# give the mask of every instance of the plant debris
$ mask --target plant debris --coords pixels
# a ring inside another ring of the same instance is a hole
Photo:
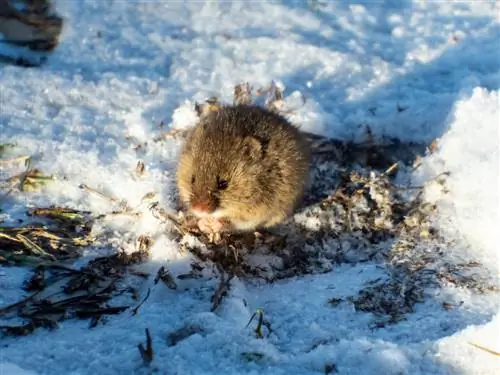
[[[198,334],[203,332],[203,330],[200,326],[196,325],[188,324],[173,332],[169,333],[167,338],[169,347],[170,346],[174,346],[179,342],[195,334]]]
[[[247,362],[251,362],[260,363],[266,358],[266,355],[262,353],[258,352],[242,352],[241,355],[243,359]]]
[[[214,312],[219,306],[224,296],[225,297],[226,296],[228,291],[230,287],[230,283],[234,276],[233,274],[229,275],[229,277],[226,277],[224,272],[222,271],[221,273],[220,282],[218,287],[211,300],[212,304],[212,306],[211,311]],[[220,272],[221,270],[219,266]]]
[[[109,304],[112,297],[128,290],[119,287],[119,281],[126,275],[129,266],[146,261],[149,257],[149,246],[138,246],[138,251],[128,254],[120,250],[111,255],[95,258],[79,269],[73,268],[64,264],[65,260],[77,258],[80,254],[78,249],[92,244],[93,240],[90,236],[92,219],[89,219],[89,213],[60,207],[30,209],[27,215],[44,219],[44,223],[27,225],[22,227],[0,227],[0,260],[5,264],[34,266],[32,277],[24,285],[24,290],[32,293],[23,299],[13,304],[0,308],[0,316],[2,320],[16,318],[20,318],[26,322],[13,326],[2,326],[3,334],[16,335],[26,335],[41,327],[56,328],[59,321],[71,318],[92,319],[91,326],[95,326],[103,316],[118,314],[126,310],[129,306],[114,306]]]
[[[469,344],[475,347],[491,354],[495,356],[500,357],[500,352],[497,352],[479,345],[471,342],[469,342]]]
[[[16,157],[6,160],[0,160],[0,165],[4,173],[9,170],[13,170],[21,162],[24,166],[24,171],[16,174],[5,179],[0,180],[0,188],[9,189],[9,192],[15,189],[24,192],[30,192],[39,191],[41,187],[54,180],[54,176],[44,174],[42,171],[37,168],[32,167],[33,159],[31,156],[19,156],[21,157]]]
[[[163,266],[158,270],[158,271],[156,276],[154,280],[155,285],[156,284],[161,280],[168,288],[173,289],[177,289],[177,285],[175,281],[169,271]]]
[[[246,327],[248,327],[255,317],[258,316],[258,320],[257,325],[254,331],[257,339],[258,338],[260,339],[264,338],[263,332],[262,331],[262,327],[266,327],[268,331],[268,333],[267,338],[271,335],[273,331],[272,331],[270,322],[264,319],[264,313],[263,309],[257,309],[257,311],[253,314],[248,323]]]
[[[149,298],[152,289],[161,281],[169,289],[178,289],[178,280],[202,278],[207,272],[219,277],[218,285],[211,299],[211,312],[216,311],[229,291],[233,278],[259,278],[269,282],[299,275],[329,272],[341,263],[375,262],[384,267],[387,275],[368,284],[355,295],[344,299],[332,298],[327,301],[333,308],[346,299],[358,310],[375,314],[374,329],[404,320],[424,298],[426,289],[446,285],[467,288],[478,293],[488,293],[500,289],[477,272],[483,265],[471,260],[458,261],[449,257],[443,247],[447,243],[436,226],[437,206],[423,200],[425,188],[432,185],[447,193],[446,181],[449,173],[443,172],[420,187],[405,183],[423,155],[436,149],[436,145],[409,144],[393,140],[374,141],[371,130],[366,127],[366,143],[345,142],[305,133],[313,151],[313,161],[310,174],[311,183],[302,207],[285,223],[279,227],[252,233],[235,234],[225,233],[212,237],[200,232],[193,218],[179,210],[161,208],[157,200],[158,192],[149,192],[142,198],[155,218],[164,223],[171,238],[179,243],[180,250],[192,255],[190,272],[175,276],[164,266],[159,269],[144,298],[132,309],[128,306],[110,304],[114,296],[128,292],[134,301],[140,300],[137,289],[120,284],[124,276],[148,278],[149,274],[130,269],[132,265],[147,261],[154,239],[147,235],[138,236],[135,251],[129,254],[120,249],[114,254],[97,258],[77,270],[63,263],[81,256],[81,249],[89,246],[114,247],[98,241],[91,234],[92,227],[98,219],[126,214],[133,220],[142,214],[131,209],[127,202],[105,194],[84,184],[79,187],[117,206],[117,211],[98,215],[63,207],[34,208],[27,211],[31,223],[16,227],[0,226],[0,264],[33,266],[33,275],[23,286],[29,295],[20,301],[0,309],[0,319],[22,318],[23,324],[0,327],[5,334],[29,334],[39,327],[56,328],[59,321],[71,318],[90,319],[90,328],[104,322],[104,317],[130,309],[133,317]],[[266,88],[253,91],[248,82],[234,88],[234,103],[251,103],[256,97],[267,96],[264,106],[279,113],[289,113],[281,86],[274,82]],[[24,163],[25,171],[8,180],[10,190],[20,186],[20,191],[43,180],[46,176],[31,167],[32,157],[23,157],[18,160],[10,159],[6,166]],[[264,317],[263,310],[258,310],[249,321],[258,318],[255,334],[257,338],[264,338],[263,327],[271,334],[271,325]],[[211,98],[201,105],[197,103],[195,109],[199,116],[219,109],[221,104],[219,98]],[[173,345],[189,335],[202,331],[199,327],[184,328],[169,337]],[[145,171],[144,163],[138,162],[134,179],[141,177]],[[150,362],[147,346],[140,351],[145,362]],[[1,145],[6,151],[11,146]],[[167,139],[166,134],[157,140]]]
[[[139,310],[142,306],[147,300],[149,297],[151,293],[151,288],[148,288],[148,290],[145,297],[143,299],[132,311],[132,315],[137,315],[137,314]]]
[[[142,343],[138,343],[138,349],[143,360],[145,365],[149,365],[153,360],[154,354],[152,345],[152,341],[149,330],[148,328],[145,329],[146,337],[146,347],[145,349]]]
[[[55,11],[53,6],[49,0],[34,1],[30,0],[0,0],[0,33],[3,37],[2,42],[10,45],[9,54],[0,54],[0,61],[6,63],[24,67],[38,67],[46,60],[48,53],[52,52],[57,46],[59,42],[59,38],[62,32],[64,21]],[[31,52],[27,53],[26,48]]]
[[[325,375],[333,374],[334,373],[338,373],[338,369],[336,365],[337,364],[329,363],[324,365],[324,371]]]
[[[223,270],[219,274],[225,273],[241,277],[257,277],[270,281],[303,274],[329,272],[338,264],[372,261],[387,265],[387,278],[365,288],[350,299],[358,310],[375,313],[378,319],[375,325],[395,323],[413,311],[413,305],[423,300],[425,289],[449,283],[483,292],[496,290],[497,286],[488,284],[487,280],[477,278],[462,265],[458,265],[440,250],[444,241],[434,223],[438,207],[423,200],[424,190],[432,184],[447,193],[446,182],[449,172],[443,172],[422,186],[403,184],[415,167],[415,161],[435,148],[436,141],[433,145],[406,143],[391,139],[374,141],[371,130],[367,127],[365,143],[344,142],[307,133],[313,152],[313,162],[311,170],[311,186],[306,195],[304,204],[288,222],[278,228],[257,233],[231,234],[222,232],[217,239],[200,232],[189,215],[170,213],[153,204],[157,217],[173,224],[181,248],[190,252],[202,264],[215,265]],[[281,111],[286,101],[280,86],[274,83],[254,94],[248,82],[234,88],[234,102],[249,104],[257,97],[267,95],[265,106],[272,110]],[[196,111],[200,117],[210,111],[217,111],[221,104],[219,98],[211,98],[204,104],[196,104]],[[218,290],[225,291],[223,276]]]
[[[79,249],[89,245],[92,241],[90,234],[92,220],[87,213],[56,207],[29,210],[27,215],[49,219],[41,223],[33,223],[18,227],[0,226],[0,263],[8,264],[33,265],[75,258],[79,256]]]

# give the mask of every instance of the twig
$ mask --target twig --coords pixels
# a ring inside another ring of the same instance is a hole
[[[120,313],[124,311],[130,307],[128,306],[117,306],[113,307],[109,307],[92,309],[80,310],[76,310],[75,313],[78,317],[83,318],[104,315],[104,314],[109,315],[115,315]]]
[[[154,352],[153,353],[152,341],[149,330],[148,328],[145,329],[146,337],[146,347],[145,349],[142,343],[138,343],[138,349],[145,364],[145,365],[149,365],[152,361]]]
[[[8,159],[0,160],[0,165],[13,163],[20,162],[27,162],[25,161],[31,158],[31,156],[25,155],[27,156],[22,156],[10,159]]]
[[[445,171],[441,173],[430,179],[423,184],[425,185],[418,185],[414,186],[410,185],[405,187],[405,186],[396,185],[392,185],[393,190],[423,190],[426,186],[426,185],[439,179],[439,177],[444,176],[450,176],[451,172],[449,171]]]
[[[138,311],[140,308],[145,302],[149,297],[151,292],[151,288],[148,288],[147,294],[146,295],[142,301],[132,310],[132,315],[137,315]]]
[[[421,190],[425,188],[425,185],[421,185],[413,186],[412,185],[408,186],[404,187],[406,186],[393,185],[392,188],[395,190]]]
[[[235,276],[232,273],[226,281],[225,277],[225,273],[221,273],[221,279],[218,288],[214,294],[211,299],[212,303],[211,313],[212,312],[214,312],[219,306],[224,296],[226,296],[229,289],[231,280]]]
[[[114,203],[121,203],[121,201],[117,198],[109,196],[106,195],[93,188],[92,188],[85,184],[81,184],[80,183],[79,188],[84,190],[88,192],[89,193],[93,194],[110,201]]]
[[[256,316],[259,315],[259,319],[256,327],[254,331],[256,335],[257,338],[262,338],[264,337],[262,333],[262,326],[265,326],[268,330],[268,338],[271,333],[272,333],[271,324],[267,321],[264,318],[264,312],[262,308],[260,308],[256,310],[256,311],[252,316],[247,324],[245,328],[247,328]]]
[[[477,348],[487,352],[496,356],[500,356],[500,352],[497,352],[492,350],[471,342],[467,342],[471,345]]]
[[[0,316],[4,314],[17,307],[21,307],[23,306],[30,301],[35,297],[43,291],[41,290],[40,290],[17,302],[7,306],[0,308]]]
[[[28,158],[25,163],[26,169],[26,171],[21,175],[19,185],[19,190],[22,191],[23,191],[24,185],[27,178],[31,170],[30,171],[31,162],[31,158]]]
[[[398,167],[398,162],[395,163],[388,168],[382,175],[382,176],[386,176],[392,172],[392,171]]]
[[[163,266],[158,270],[158,271],[156,276],[154,280],[154,284],[156,284],[161,280],[168,288],[173,289],[177,289],[177,285],[174,280],[169,271]]]
[[[20,254],[16,254],[12,252],[8,252],[0,249],[0,257],[1,257],[10,262],[15,262],[13,263],[31,266],[50,265],[51,263],[46,260],[41,260],[40,257]]]
[[[150,210],[152,214],[156,219],[161,220],[165,222],[170,222],[174,225],[175,229],[182,235],[184,235],[187,233],[186,231],[178,220],[174,216],[174,215],[162,208],[159,208],[159,206],[158,202],[153,202],[149,207]]]
[[[54,261],[57,261],[56,257],[51,254],[48,253],[39,246],[26,237],[21,234],[17,233],[16,238],[22,242],[26,248],[27,248],[33,252],[44,256],[49,258]]]
[[[140,217],[142,213],[131,211],[113,211],[113,212],[97,215],[96,220],[106,219],[110,218],[114,218],[118,216],[130,217],[131,219]]]

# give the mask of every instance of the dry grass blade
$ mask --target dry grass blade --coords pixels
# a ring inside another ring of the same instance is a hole
[[[477,348],[489,353],[498,357],[500,357],[500,352],[497,352],[479,345],[471,342],[469,342],[469,344]]]
[[[144,253],[150,252],[149,251],[151,247],[154,243],[153,239],[149,236],[145,235],[140,235],[138,238],[137,247],[137,251]]]
[[[212,303],[211,312],[214,312],[220,305],[223,299],[227,294],[230,288],[230,283],[234,276],[232,273],[226,280],[225,272],[221,272],[221,276],[219,285],[216,291],[212,297],[211,300]]]
[[[39,264],[75,256],[76,254],[75,250],[79,247],[88,245],[91,241],[84,237],[71,237],[72,233],[67,233],[63,234],[62,232],[56,234],[40,228],[24,227],[19,228],[0,228],[0,245],[3,249],[0,252],[5,261],[9,262],[25,264]]]
[[[84,309],[75,311],[76,316],[80,318],[85,318],[98,317],[104,315],[114,315],[119,314],[129,308],[129,306],[117,306],[113,307],[110,307],[90,309]]]
[[[136,177],[141,177],[144,175],[145,171],[145,166],[144,162],[140,161],[138,161],[136,165],[135,172]]]
[[[52,207],[50,208],[39,208],[31,209],[27,212],[28,216],[44,218],[45,222],[16,227],[0,227],[0,246],[6,254],[1,255],[9,262],[36,263],[46,263],[47,260],[52,262],[77,256],[77,248],[87,246],[93,242],[89,235],[93,218],[89,218],[88,213],[60,207]],[[38,261],[31,256],[39,257]]]
[[[54,256],[50,254],[45,251],[39,246],[26,237],[20,234],[17,234],[16,238],[23,243],[27,249],[31,251],[36,254],[46,257],[52,260],[57,260]]]
[[[49,207],[47,208],[37,208],[28,210],[28,214],[32,216],[43,216],[51,219],[60,220],[80,221],[82,222],[86,220],[91,213],[87,211],[82,211],[64,207]]]
[[[243,359],[247,362],[252,362],[259,363],[264,359],[266,358],[265,354],[258,352],[242,352],[241,355],[242,359]]]
[[[330,363],[329,364],[325,364],[324,369],[324,374],[327,375],[334,373],[338,373],[338,369],[336,365],[337,364]]]
[[[15,326],[0,326],[0,330],[4,331],[5,334],[11,336],[26,336],[32,333],[33,333],[36,328],[36,325],[32,322],[30,322],[23,325]]]
[[[137,315],[137,314],[142,306],[147,300],[149,297],[151,292],[151,288],[148,288],[148,290],[145,297],[143,299],[132,311],[132,315]]]
[[[46,286],[45,269],[43,266],[40,266],[35,269],[33,276],[24,284],[23,289],[27,291],[39,291],[43,290]]]
[[[272,332],[271,325],[268,321],[264,319],[264,310],[260,307],[252,316],[246,326],[247,327],[248,327],[255,317],[258,316],[258,320],[256,328],[254,330],[255,333],[257,338],[264,338],[264,336],[262,332],[262,327],[266,327],[268,330],[268,337]]]
[[[154,284],[156,284],[161,280],[168,288],[173,289],[177,289],[177,285],[175,281],[169,271],[163,266],[158,270],[158,271],[156,276],[154,280]]]
[[[102,198],[110,201],[114,203],[118,203],[121,201],[120,200],[114,197],[108,196],[104,194],[93,188],[92,188],[85,184],[81,184],[80,183],[79,188],[88,192],[89,193],[93,194]]]
[[[37,191],[41,187],[45,185],[49,182],[54,180],[53,176],[46,175],[38,169],[34,168],[30,168],[32,161],[31,157],[25,160],[26,171],[20,174],[8,178],[7,182],[14,186],[17,182],[19,191]]]
[[[27,159],[25,163],[26,171],[20,175],[18,176],[20,177],[15,176],[12,178],[10,179],[15,179],[19,178],[19,190],[22,191],[23,191],[24,185],[28,176],[30,173],[31,172],[30,167],[32,160],[30,157],[29,159]]]
[[[390,174],[398,167],[398,163],[397,162],[395,163],[388,168],[382,175],[382,176],[386,176]]]
[[[79,188],[97,196],[98,196],[113,203],[114,203],[118,204],[123,211],[131,211],[132,209],[130,208],[125,200],[121,200],[115,197],[109,196],[106,195],[93,188],[92,188],[85,184],[81,184],[80,183]]]
[[[195,334],[198,334],[203,332],[203,328],[197,325],[189,324],[188,324],[168,334],[168,345],[170,346],[174,346],[179,342]]]
[[[5,251],[0,249],[0,264],[32,267],[35,266],[44,265],[48,264],[46,260],[42,259],[38,256],[33,256],[22,254],[18,254],[10,252]]]
[[[17,302],[7,306],[0,308],[0,316],[1,316],[17,308],[21,308],[36,297],[42,292],[40,291],[37,292]]]
[[[0,227],[0,238],[4,238],[9,240],[13,242],[21,242],[20,240],[14,237],[9,235],[9,234],[2,232],[7,229]]]
[[[30,156],[19,156],[21,157],[17,157],[10,159],[4,160],[0,160],[0,165],[3,165],[15,163],[25,163],[32,157]]]
[[[182,223],[176,218],[174,214],[170,213],[164,209],[160,207],[158,202],[153,202],[149,207],[150,210],[153,216],[159,220],[172,223],[179,234],[184,235],[188,233],[188,232]]]
[[[145,349],[142,343],[138,343],[138,349],[143,360],[145,365],[148,365],[153,361],[154,353],[153,349],[151,336],[148,328],[145,329],[146,337],[146,347]]]
[[[91,325],[95,325],[103,315],[118,314],[126,310],[129,306],[108,306],[107,303],[117,291],[117,281],[126,274],[128,266],[146,260],[149,255],[149,246],[143,245],[139,247],[139,251],[129,254],[120,251],[110,256],[97,258],[89,262],[86,266],[79,270],[74,269],[52,262],[43,262],[41,267],[36,268],[33,276],[25,285],[25,290],[37,291],[31,295],[18,302],[0,309],[0,315],[17,316],[34,322],[33,330],[24,330],[22,326],[9,329],[29,333],[38,327],[57,326],[57,321],[74,317],[82,319],[87,318],[92,318]],[[32,252],[41,250],[34,244],[34,240],[42,237],[32,235],[42,229],[36,227],[28,228],[2,228],[0,239],[5,240],[16,240],[15,244],[22,247],[29,246]],[[60,237],[61,230],[54,235],[49,232],[44,233],[45,237],[51,237],[51,242]],[[39,213],[55,213],[51,210],[45,212],[42,209]],[[62,212],[72,212],[69,210],[58,210]],[[81,219],[84,215],[76,217]],[[72,220],[75,216],[70,215]]]

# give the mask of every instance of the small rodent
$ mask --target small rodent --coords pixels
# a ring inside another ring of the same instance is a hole
[[[248,231],[272,227],[282,222],[292,214],[302,199],[308,180],[310,161],[310,152],[308,144],[299,130],[282,116],[258,106],[238,104],[240,105],[223,106],[201,117],[199,122],[190,130],[181,151],[177,173],[177,182],[180,199],[189,212],[200,219],[199,227],[208,225],[212,231],[218,231],[228,224],[231,231]]]

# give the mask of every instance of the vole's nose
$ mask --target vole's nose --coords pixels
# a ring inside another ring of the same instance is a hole
[[[191,209],[194,214],[201,215],[208,215],[213,213],[217,208],[217,202],[215,198],[209,195],[210,196],[201,197],[191,202]]]
[[[210,213],[214,211],[214,208],[210,201],[206,201],[208,202],[198,202],[192,205],[192,210],[206,213]]]

